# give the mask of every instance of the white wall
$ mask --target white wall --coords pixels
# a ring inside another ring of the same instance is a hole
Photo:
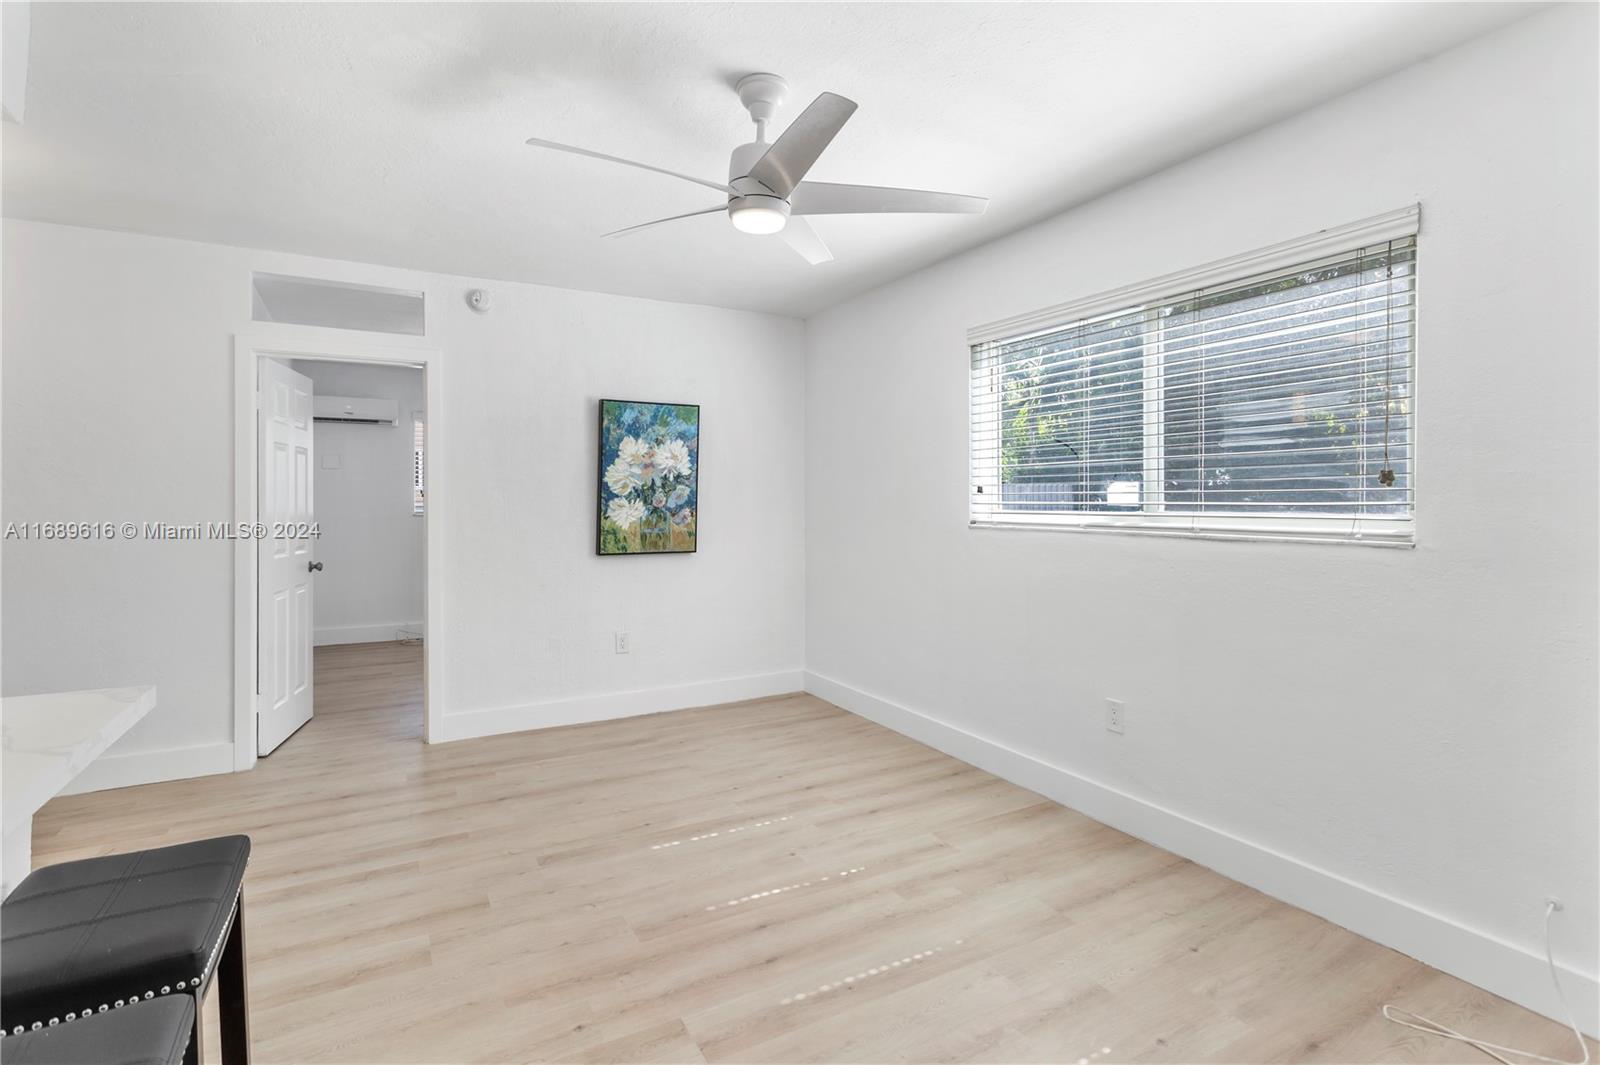
[[[440,532],[449,555],[432,579],[445,596],[444,731],[448,737],[791,690],[799,686],[803,654],[802,325],[784,317],[443,276],[9,219],[3,225],[3,507],[5,520],[225,521],[232,517],[233,336],[249,326],[251,269],[426,290],[429,335],[408,341],[442,349],[445,424],[455,427],[443,470],[452,506]],[[232,545],[117,541],[109,543],[6,542],[3,551],[4,692],[10,694],[117,684],[156,683],[160,705],[92,769],[91,784],[231,768]],[[697,401],[703,408],[700,551],[692,556],[597,558],[594,553],[597,400],[617,396]],[[467,288],[492,289],[495,309],[480,317],[463,303]],[[614,655],[612,632],[630,630],[632,654]],[[294,328],[275,324],[257,332],[286,338]]]
[[[1521,1001],[1552,1009],[1538,938],[1545,894],[1564,896],[1557,955],[1590,982],[1571,991],[1595,1026],[1597,776],[1597,130],[1596,8],[1559,7],[1029,229],[853,300],[808,321],[807,660],[812,690],[999,770]],[[967,528],[967,328],[1170,272],[1420,201],[1418,547],[1413,553],[1352,547],[1208,542]],[[1104,698],[1127,700],[1127,734],[1103,729]]]
[[[314,556],[325,565],[315,578],[314,625],[317,644],[350,643],[397,639],[397,629],[421,631],[424,617],[425,523],[413,506],[413,412],[425,411],[424,376],[421,369],[293,359],[291,368],[311,378],[315,395],[390,399],[397,404],[400,423],[380,425],[320,422],[314,424],[314,484],[318,533]]]

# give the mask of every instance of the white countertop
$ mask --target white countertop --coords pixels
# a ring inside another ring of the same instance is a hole
[[[4,775],[0,803],[4,834],[10,834],[28,825],[34,813],[156,705],[156,689],[153,685],[127,688],[86,690],[0,699],[0,775]]]

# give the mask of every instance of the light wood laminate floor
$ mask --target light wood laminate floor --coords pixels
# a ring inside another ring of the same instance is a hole
[[[236,831],[254,838],[246,898],[255,1062],[683,1061],[1310,1062],[1482,1061],[1475,1052],[1384,1023],[1378,1007],[1391,1000],[1451,1024],[1558,1057],[1576,1050],[1559,1026],[1382,947],[806,695],[427,747],[421,743],[420,649],[377,643],[316,651],[316,718],[253,772],[55,799],[37,819],[36,865]]]

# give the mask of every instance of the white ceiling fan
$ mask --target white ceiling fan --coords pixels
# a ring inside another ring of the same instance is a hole
[[[696,177],[649,164],[536,138],[529,138],[526,144],[610,161],[690,181],[727,194],[726,202],[704,209],[639,224],[605,234],[608,238],[633,233],[668,222],[726,211],[734,228],[757,235],[777,234],[812,265],[829,261],[834,257],[804,216],[830,214],[922,213],[982,214],[988,202],[984,197],[908,189],[805,181],[804,177],[858,107],[854,102],[833,93],[821,93],[771,145],[766,142],[766,126],[787,96],[788,85],[780,76],[759,72],[742,77],[735,88],[756,125],[756,140],[733,149],[726,183]]]

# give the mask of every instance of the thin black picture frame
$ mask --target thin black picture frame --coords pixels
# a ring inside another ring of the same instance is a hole
[[[700,404],[653,400],[643,401],[604,397],[596,402],[596,444],[594,478],[596,493],[594,510],[595,530],[595,552],[597,557],[610,558],[673,555],[690,556],[698,553],[700,534],[700,500],[699,489],[703,436],[703,412]],[[606,403],[632,405],[691,407],[695,410],[696,432],[696,445],[691,480],[695,505],[695,547],[689,551],[665,550],[606,552],[602,550],[604,501],[605,407]]]

